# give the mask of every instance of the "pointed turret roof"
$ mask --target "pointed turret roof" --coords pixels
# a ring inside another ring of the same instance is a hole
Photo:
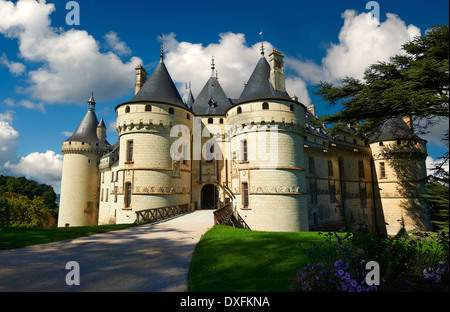
[[[238,100],[235,104],[239,104],[245,102],[256,100],[275,99],[292,100],[287,92],[282,92],[274,90],[272,85],[269,80],[270,78],[270,66],[262,53],[262,55],[255,68]]]
[[[97,127],[99,123],[94,110],[88,110],[88,111],[74,133],[66,141],[71,141],[88,142],[95,143],[99,142],[97,135]]]
[[[106,128],[103,118],[102,117],[97,127],[104,128]]]
[[[199,94],[192,107],[195,114],[200,115],[223,115],[225,112],[232,104],[230,100],[226,95],[221,86],[217,78],[212,76],[209,79]]]
[[[369,141],[370,143],[382,141],[396,140],[400,139],[419,140],[423,140],[414,133],[413,129],[410,128],[402,118],[389,118],[384,122],[379,125],[369,136]]]
[[[186,106],[190,109],[192,109],[193,103],[195,102],[190,86],[190,82],[189,84],[189,88],[187,84],[186,85],[186,91],[183,97],[183,101]]]
[[[181,107],[188,108],[183,102],[181,97],[164,63],[161,58],[161,60],[157,67],[143,85],[137,94],[129,101],[118,105],[119,106],[123,104],[135,102],[155,102],[159,103],[170,104]]]

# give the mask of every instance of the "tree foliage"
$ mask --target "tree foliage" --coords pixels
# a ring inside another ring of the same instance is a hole
[[[18,178],[0,175],[0,226],[40,227],[48,226],[50,218],[56,214],[56,195],[52,187],[44,184],[40,184],[35,181],[29,180],[23,177]]]

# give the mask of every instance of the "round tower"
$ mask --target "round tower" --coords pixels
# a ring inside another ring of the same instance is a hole
[[[98,163],[100,158],[108,144],[103,136],[100,139],[96,133],[102,134],[104,131],[102,125],[99,123],[95,113],[95,101],[92,95],[88,102],[88,111],[76,130],[71,137],[64,141],[62,145],[63,163],[60,204],[58,218],[58,227],[96,225],[98,216]]]
[[[232,155],[232,190],[236,197],[236,207],[238,212],[251,229],[257,230],[280,231],[308,231],[308,217],[304,167],[303,139],[305,131],[305,117],[306,109],[304,105],[293,99],[286,93],[284,80],[283,57],[280,52],[275,50],[269,55],[270,66],[264,56],[264,51],[262,47],[261,57],[254,70],[239,99],[226,113],[228,125]]]
[[[425,160],[427,156],[426,141],[414,134],[411,124],[410,119],[393,118],[388,120],[376,129],[372,135],[369,142],[373,158],[375,173],[374,180],[378,188],[375,194],[379,199],[378,203],[381,214],[377,216],[377,223],[385,224],[385,230],[388,236],[396,236],[402,232],[417,229],[426,231],[431,229],[431,224],[424,200],[420,195],[426,192],[425,185],[427,176]]]
[[[120,140],[118,202],[123,204],[122,209],[118,209],[116,219],[118,223],[125,223],[134,222],[136,216],[135,211],[174,205],[190,203],[191,183],[190,154],[190,144],[192,128],[193,113],[183,102],[171,78],[163,61],[163,55],[161,52],[161,61],[150,76],[137,91],[134,97],[130,101],[116,105],[117,121],[117,130]]]

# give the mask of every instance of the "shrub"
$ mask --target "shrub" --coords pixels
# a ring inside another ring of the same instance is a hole
[[[315,252],[303,250],[311,258],[311,262],[305,267],[298,268],[295,275],[291,280],[291,291],[341,291],[345,292],[354,291],[360,292],[365,291],[411,291],[415,290],[426,291],[448,291],[448,233],[442,233],[437,236],[431,237],[427,234],[417,235],[413,238],[403,238],[385,239],[368,235],[362,231],[356,231],[352,233],[335,232],[321,233],[327,237],[325,241],[319,245],[313,244]],[[375,261],[379,264],[380,272],[380,286],[368,285],[366,281],[366,264],[370,261]]]

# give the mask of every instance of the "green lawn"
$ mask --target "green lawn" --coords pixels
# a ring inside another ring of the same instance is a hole
[[[232,228],[228,226],[216,225],[203,236],[198,244],[190,266],[191,274],[191,281],[189,281],[189,290],[197,292],[213,291],[218,292],[230,292],[234,291],[253,292],[269,291],[274,292],[282,292],[289,291],[289,279],[295,275],[295,271],[299,266],[306,265],[310,259],[302,252],[302,248],[314,248],[310,242],[320,243],[325,240],[324,235],[318,235],[318,232],[263,232]]]
[[[131,227],[131,224],[121,224],[119,225],[110,225],[90,226],[59,228],[35,228],[13,227],[0,227],[0,250],[9,249],[21,248],[26,246],[46,243],[68,239],[72,239],[78,237],[91,235]]]

